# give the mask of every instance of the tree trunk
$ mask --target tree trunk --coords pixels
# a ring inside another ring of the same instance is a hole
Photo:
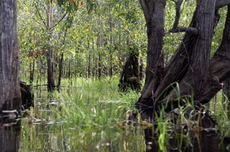
[[[54,60],[53,57],[53,51],[52,46],[49,46],[47,56],[47,63],[48,67],[47,71],[48,75],[47,74],[48,80],[48,90],[49,92],[53,90],[54,90],[55,86],[54,79],[54,71],[53,67],[54,69],[53,60]],[[53,7],[51,2],[49,5],[48,3],[48,8],[47,21],[47,25],[49,29],[50,37],[48,41],[50,42],[51,41],[52,33],[51,29],[50,29],[53,25]]]
[[[16,110],[20,112],[21,105],[20,101],[19,70],[19,52],[17,34],[16,17],[16,7],[17,1],[15,0],[1,0],[0,3],[0,87],[0,112],[2,112],[2,110]]]
[[[140,65],[139,76],[140,80],[143,80],[144,78],[144,69],[143,71],[144,67],[143,60],[144,59],[140,58]]]
[[[87,77],[90,78],[91,74],[91,53],[89,51],[88,56],[88,66]],[[88,41],[88,50],[89,48],[89,39]]]
[[[32,63],[30,61],[30,85],[31,87],[34,79],[34,77],[35,63],[35,60],[33,60]]]
[[[55,86],[54,79],[54,75],[53,64],[53,60],[52,62],[53,58],[53,54],[52,56],[53,52],[52,48],[49,48],[48,51],[47,59],[48,69],[47,68],[48,72],[47,70],[48,74],[47,76],[48,78],[48,90],[49,92],[53,90],[54,90]]]
[[[228,99],[230,102],[230,77],[228,78],[224,81],[223,92],[224,94]]]
[[[68,71],[68,77],[70,81],[71,79],[71,60],[70,59],[69,64],[68,68],[69,66]]]
[[[102,74],[101,70],[102,72],[102,66],[101,53],[99,51],[98,56],[99,56],[98,59],[98,78],[100,79]]]
[[[109,5],[109,15],[110,13],[109,18],[109,20],[110,24],[109,22],[110,26],[110,46],[109,51],[110,49],[109,54],[109,65],[110,63],[109,72],[109,76],[112,77],[113,73],[113,62],[112,49],[113,41],[112,26],[112,21],[114,20],[112,20],[111,3]]]
[[[141,84],[139,76],[139,66],[138,57],[139,55],[138,50],[132,50],[128,57],[127,57],[125,65],[124,64],[123,69],[120,77],[119,84],[119,91],[124,92],[128,91],[130,89],[138,91],[140,91],[141,87]]]
[[[55,86],[54,77],[54,73],[53,66],[54,68],[53,61],[53,50],[51,46],[49,46],[47,56],[47,67],[48,67],[47,71],[48,75],[47,74],[48,80],[48,90],[49,92],[53,90],[54,90]],[[52,4],[48,4],[48,8],[47,21],[47,25],[49,29],[50,37],[48,41],[50,42],[51,41],[52,33],[50,28],[52,27],[53,21],[53,8]]]
[[[197,101],[203,103],[209,102],[214,95],[222,88],[222,84],[219,82],[223,82],[226,78],[230,76],[230,58],[229,54],[230,42],[230,11],[228,11],[222,43],[212,58],[210,59],[211,44],[215,28],[219,19],[218,9],[215,4],[219,2],[215,0],[198,0],[197,3],[196,9],[189,27],[177,27],[179,23],[175,21],[174,25],[170,32],[180,32],[181,29],[186,32],[181,44],[174,55],[170,60],[168,64],[164,67],[164,63],[162,51],[164,31],[165,6],[166,0],[157,0],[154,2],[150,1],[140,0],[141,5],[143,9],[146,21],[148,38],[147,63],[145,84],[140,97],[135,106],[140,110],[147,110],[151,115],[159,105],[165,107],[168,105],[174,105],[174,107],[178,106],[178,102],[182,102],[181,98],[190,101]],[[223,6],[218,4],[218,6]]]
[[[135,106],[139,109],[143,109],[143,105],[146,108],[150,106],[153,106],[153,102],[152,98],[153,94],[159,86],[159,82],[161,81],[164,69],[164,60],[162,52],[163,44],[164,29],[165,19],[164,21],[165,15],[165,10],[166,0],[162,0],[150,1],[140,0],[141,5],[143,9],[146,21],[147,29],[148,42],[147,55],[147,62],[146,73],[145,84],[142,90],[141,96]],[[149,112],[152,113],[152,111]]]
[[[63,69],[62,71],[63,67],[63,58],[64,54],[62,51],[61,56],[61,58],[59,60],[59,74],[57,87],[59,90],[61,83],[62,73]]]
[[[63,61],[64,53],[62,50],[61,56],[59,60],[59,73],[58,80],[57,89],[59,90],[61,85],[61,81],[63,70]],[[65,43],[67,31],[67,27],[64,34],[64,39],[62,45],[66,44]]]

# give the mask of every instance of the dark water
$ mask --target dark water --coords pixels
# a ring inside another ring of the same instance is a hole
[[[22,127],[20,121],[11,123],[1,124],[0,131],[0,152],[15,152],[19,151],[23,152],[27,151],[40,152],[54,152],[58,151],[81,152],[100,152],[118,152],[123,151],[140,152],[144,151],[149,152],[168,151],[205,152],[220,152],[224,151],[228,152],[230,147],[230,138],[228,137],[222,138],[222,133],[215,130],[204,130],[199,132],[188,134],[185,136],[176,133],[167,140],[167,144],[162,149],[161,147],[159,139],[152,128],[143,129],[141,128],[123,127],[123,129],[119,128],[112,128],[105,130],[100,130],[94,129],[86,131],[80,130],[76,128],[72,128],[68,125],[63,123],[57,124],[29,124]],[[25,122],[28,120],[21,120]]]
[[[84,152],[82,151],[91,152],[95,151],[112,152],[129,151],[136,152],[140,152],[144,151],[148,152],[169,151],[204,152],[230,151],[230,138],[228,137],[223,138],[221,132],[214,130],[204,130],[199,132],[188,134],[185,136],[176,133],[167,140],[167,144],[162,149],[161,147],[159,139],[152,128],[143,129],[141,128],[132,128],[128,127],[123,129],[119,128],[112,128],[105,130],[99,130],[92,128],[92,130],[85,131],[75,128],[71,128],[69,124],[59,123],[61,124],[29,124],[22,127],[20,121],[11,123],[1,124],[0,131],[0,151],[3,152],[32,151],[57,152],[55,151]],[[25,122],[28,120],[21,120]]]
[[[20,144],[21,127],[21,121],[13,121],[15,122],[6,123],[4,124],[0,123],[0,151],[3,152],[17,152],[19,150]]]
[[[115,123],[110,126],[86,127],[77,125],[71,122],[63,121],[56,122],[48,119],[44,120],[35,120],[25,117],[20,120],[8,123],[0,123],[0,152],[74,152],[146,152],[154,152],[163,151],[178,152],[182,151],[189,152],[226,152],[230,151],[230,139],[229,135],[230,133],[228,123],[226,123],[223,130],[213,128],[209,129],[193,130],[188,131],[185,133],[170,131],[165,132],[164,138],[152,127],[148,128],[137,125],[129,125],[117,126]],[[41,105],[40,112],[46,117],[50,115],[50,112],[45,105]],[[225,109],[229,110],[228,107]]]
[[[172,152],[176,151],[191,152],[226,152],[230,151],[230,139],[229,137],[221,138],[220,133],[217,132],[213,130],[203,130],[203,131],[195,133],[193,131],[193,135],[192,135],[185,137],[175,135],[168,140],[168,146],[163,150]],[[156,152],[161,150],[159,145],[158,140],[154,135],[154,131],[150,128],[145,130],[145,141],[147,146],[146,149],[147,152]]]

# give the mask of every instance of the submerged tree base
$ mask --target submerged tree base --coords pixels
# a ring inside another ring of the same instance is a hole
[[[131,110],[126,112],[126,123],[130,125],[138,125],[144,129],[146,148],[146,152],[165,151],[194,151],[199,152],[222,151],[228,151],[227,149],[229,138],[225,138],[221,139],[221,136],[218,132],[217,125],[218,127],[217,121],[215,121],[211,114],[211,111],[205,109],[203,105],[195,101],[194,105],[188,104],[182,107],[176,108],[168,112],[165,112],[164,108],[155,112],[152,116],[151,112],[141,111],[137,114],[132,114]]]

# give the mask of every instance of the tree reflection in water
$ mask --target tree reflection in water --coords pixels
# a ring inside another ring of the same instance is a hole
[[[17,152],[19,149],[20,136],[21,130],[21,121],[15,121],[17,122],[8,123],[4,123],[4,124],[0,122],[0,151],[3,152]]]
[[[171,152],[181,151],[186,152],[226,152],[230,151],[229,149],[230,143],[230,139],[229,137],[221,138],[220,134],[213,130],[204,130],[198,133],[194,133],[194,137],[186,137],[179,135],[175,135],[170,138],[167,142],[168,142],[168,147],[164,150]],[[146,128],[145,131],[146,148],[146,152],[156,152],[160,151],[160,146],[157,139],[156,135],[152,129],[153,128]],[[180,148],[179,144],[180,145],[182,146]]]

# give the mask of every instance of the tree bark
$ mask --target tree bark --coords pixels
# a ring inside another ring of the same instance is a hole
[[[20,101],[19,70],[19,52],[17,34],[17,29],[16,22],[17,24],[16,7],[17,1],[15,0],[1,0],[0,3],[0,87],[0,112],[3,110],[12,110],[14,109],[20,112],[21,105]]]
[[[147,29],[148,42],[147,55],[147,62],[146,73],[145,84],[142,91],[141,96],[139,99],[138,103],[142,103],[146,99],[152,98],[151,97],[153,92],[155,92],[162,78],[162,75],[164,71],[164,60],[162,52],[163,44],[164,29],[165,21],[165,10],[166,0],[162,0],[150,1],[140,0],[141,6],[142,6],[146,21]],[[154,104],[152,103],[147,103],[150,104]]]
[[[35,63],[35,61],[34,59],[31,63],[30,61],[30,85],[31,87],[34,79],[34,77]]]
[[[222,82],[228,78],[230,77],[230,57],[229,53],[230,47],[229,41],[230,43],[230,6],[228,6],[228,11],[226,19],[225,28],[223,34],[222,41],[220,46],[213,56],[210,61],[209,74],[210,83],[206,83],[203,93],[204,95],[197,100],[202,101],[200,102],[205,103],[209,102],[214,95],[220,90],[221,90],[223,86]]]
[[[47,65],[48,69],[47,70],[48,83],[47,87],[48,85],[48,90],[49,92],[53,90],[54,90],[55,86],[54,77],[54,73],[53,66],[54,68],[53,61],[53,51],[52,46],[49,46],[47,56]],[[50,36],[49,41],[48,39],[49,43],[51,41],[52,33],[51,29],[50,28],[52,27],[53,23],[53,8],[52,4],[48,4],[47,22],[47,26],[49,30]]]
[[[61,56],[59,60],[59,74],[57,88],[59,89],[61,84],[61,80],[63,71],[63,58],[64,54],[62,51]]]
[[[194,16],[195,21],[194,22],[194,28],[195,28],[199,29],[199,33],[196,37],[195,41],[189,41],[190,45],[195,46],[187,49],[188,54],[192,54],[188,57],[189,60],[187,66],[187,72],[183,77],[179,84],[180,91],[179,95],[178,92],[174,92],[171,96],[172,100],[176,99],[178,95],[181,97],[194,95],[195,100],[198,99],[203,96],[202,92],[205,84],[208,79],[210,53],[211,47],[211,43],[213,35],[213,29],[214,25],[213,24],[215,12],[215,0],[199,0],[197,3],[197,8],[195,13]],[[166,103],[169,97],[168,95],[164,100],[165,104]]]
[[[212,58],[210,59],[211,44],[215,28],[219,19],[218,8],[222,7],[223,4],[229,4],[227,0],[220,4],[220,3],[215,0],[198,0],[195,12],[194,13],[193,18],[188,28],[193,29],[193,33],[191,30],[187,30],[181,44],[174,55],[166,66],[164,68],[162,56],[163,35],[164,31],[161,27],[164,27],[164,11],[165,1],[157,0],[155,2],[140,0],[141,5],[143,9],[147,25],[148,41],[146,79],[145,84],[140,97],[135,106],[139,109],[156,109],[158,105],[164,105],[164,107],[170,104],[177,106],[181,99],[189,99],[189,101],[198,101],[202,103],[206,103],[210,101],[213,96],[222,88],[222,83],[226,78],[230,77],[230,58],[229,54],[230,44],[230,11],[228,8],[228,14],[226,18],[226,22],[222,42],[220,46]],[[173,29],[177,29],[178,23],[175,22]],[[180,14],[177,16],[177,22],[178,22]]]

